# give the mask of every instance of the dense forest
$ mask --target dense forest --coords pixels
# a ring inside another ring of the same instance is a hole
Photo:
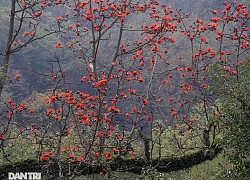
[[[8,172],[41,172],[44,179],[77,179],[92,178],[115,179],[133,175],[139,179],[166,179],[172,177],[179,180],[186,169],[208,160],[219,161],[223,166],[207,178],[205,171],[202,177],[206,179],[248,179],[250,166],[249,148],[250,110],[250,83],[249,28],[250,24],[249,13],[250,4],[248,0],[230,1],[212,0],[208,1],[184,0],[175,1],[165,0],[87,0],[1,0],[0,39],[1,66],[0,71],[0,179],[8,179]],[[200,178],[186,174],[186,178],[196,179]],[[177,171],[175,178],[170,174]]]

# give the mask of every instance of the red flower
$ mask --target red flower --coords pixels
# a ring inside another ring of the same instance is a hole
[[[82,161],[83,159],[82,155],[81,157],[80,155],[77,159],[77,161]]]
[[[36,134],[38,130],[36,129],[35,129],[32,131]]]
[[[213,22],[214,23],[210,23],[209,26],[211,29],[212,30],[216,30],[218,26],[218,24]]]
[[[230,67],[226,67],[225,71],[226,69],[226,71],[230,71]]]
[[[62,19],[62,17],[60,16],[58,17],[56,17],[57,22],[58,21],[61,21]]]
[[[218,11],[216,10],[211,10],[212,13],[216,15],[217,13],[218,15]]]
[[[132,155],[135,155],[135,152],[133,151],[128,152]]]
[[[143,103],[146,107],[149,103],[145,98],[143,101]]]
[[[29,32],[25,31],[24,30],[23,36],[25,36],[29,35]]]
[[[81,24],[80,23],[76,23],[76,27],[81,27]]]
[[[232,71],[231,74],[233,75],[237,75],[237,71]]]
[[[0,140],[4,140],[4,135],[1,135],[0,138]]]
[[[112,159],[111,155],[113,155],[109,152],[105,152],[105,156],[106,156],[108,161]]]
[[[126,117],[129,118],[131,117],[131,114],[127,113],[126,112]]]
[[[221,18],[217,17],[214,17],[214,19],[213,17],[211,21],[215,23],[219,21]]]
[[[119,137],[118,135],[118,140],[121,141],[123,140],[123,136],[121,134]]]
[[[58,42],[55,46],[57,48],[62,48],[62,42]]]
[[[108,157],[112,156],[111,155],[111,153],[109,152],[105,152],[105,156]]]
[[[44,152],[44,156],[48,157],[49,155],[50,157],[50,153],[51,152],[48,151]]]
[[[126,93],[125,92],[121,92],[120,94],[122,97],[126,97]]]
[[[110,106],[108,109],[108,111],[113,112],[120,114],[120,109],[119,109],[114,106]]]
[[[47,157],[43,155],[44,156],[42,156],[39,158],[43,161],[46,161],[47,159]]]
[[[137,53],[137,55],[142,55],[143,54],[142,50],[138,50]]]
[[[203,36],[201,39],[201,43],[202,42],[206,43],[207,41],[206,37]]]
[[[48,109],[46,113],[48,117],[49,116],[54,112],[54,110],[50,108],[51,109]]]
[[[20,74],[16,74],[15,77],[16,81],[17,80],[20,78]]]
[[[98,131],[97,134],[97,136],[101,137],[101,135],[102,137],[104,133],[100,131]]]
[[[103,79],[103,80],[98,81],[94,83],[93,82],[93,86],[100,86],[104,85],[109,81],[107,79]]]
[[[131,73],[135,76],[135,75],[139,75],[139,72],[135,70]]]
[[[61,119],[61,117],[57,115],[56,114],[55,119],[58,121],[62,120]]]

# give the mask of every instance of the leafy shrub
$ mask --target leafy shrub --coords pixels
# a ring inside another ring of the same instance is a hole
[[[250,170],[250,153],[249,149],[250,135],[250,103],[249,105],[250,99],[250,78],[249,73],[247,69],[249,69],[249,62],[246,62],[243,67],[244,76],[235,83],[231,83],[228,87],[228,97],[224,98],[221,105],[222,111],[222,119],[223,127],[225,128],[223,142],[225,153],[228,157],[230,161],[234,164],[234,168],[225,176],[226,178],[234,176],[234,178],[247,179],[250,175],[249,168]]]

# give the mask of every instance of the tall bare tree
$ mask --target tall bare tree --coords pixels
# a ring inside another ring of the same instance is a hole
[[[4,54],[4,57],[1,65],[0,72],[0,96],[1,96],[6,80],[7,76],[7,72],[9,64],[9,61],[11,53],[11,47],[13,42],[14,26],[15,20],[15,16],[16,2],[17,1],[13,0],[11,2],[11,11],[9,25],[8,37],[6,47]]]

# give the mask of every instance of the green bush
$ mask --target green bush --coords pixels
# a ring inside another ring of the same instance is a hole
[[[250,153],[249,149],[250,145],[250,88],[249,62],[246,62],[242,68],[244,73],[238,81],[230,84],[227,89],[228,95],[222,100],[221,105],[222,118],[223,128],[225,129],[224,133],[223,144],[225,152],[231,163],[233,163],[234,167],[231,172],[226,174],[227,179],[229,177],[239,179],[248,179],[250,176],[249,168],[250,170]]]

